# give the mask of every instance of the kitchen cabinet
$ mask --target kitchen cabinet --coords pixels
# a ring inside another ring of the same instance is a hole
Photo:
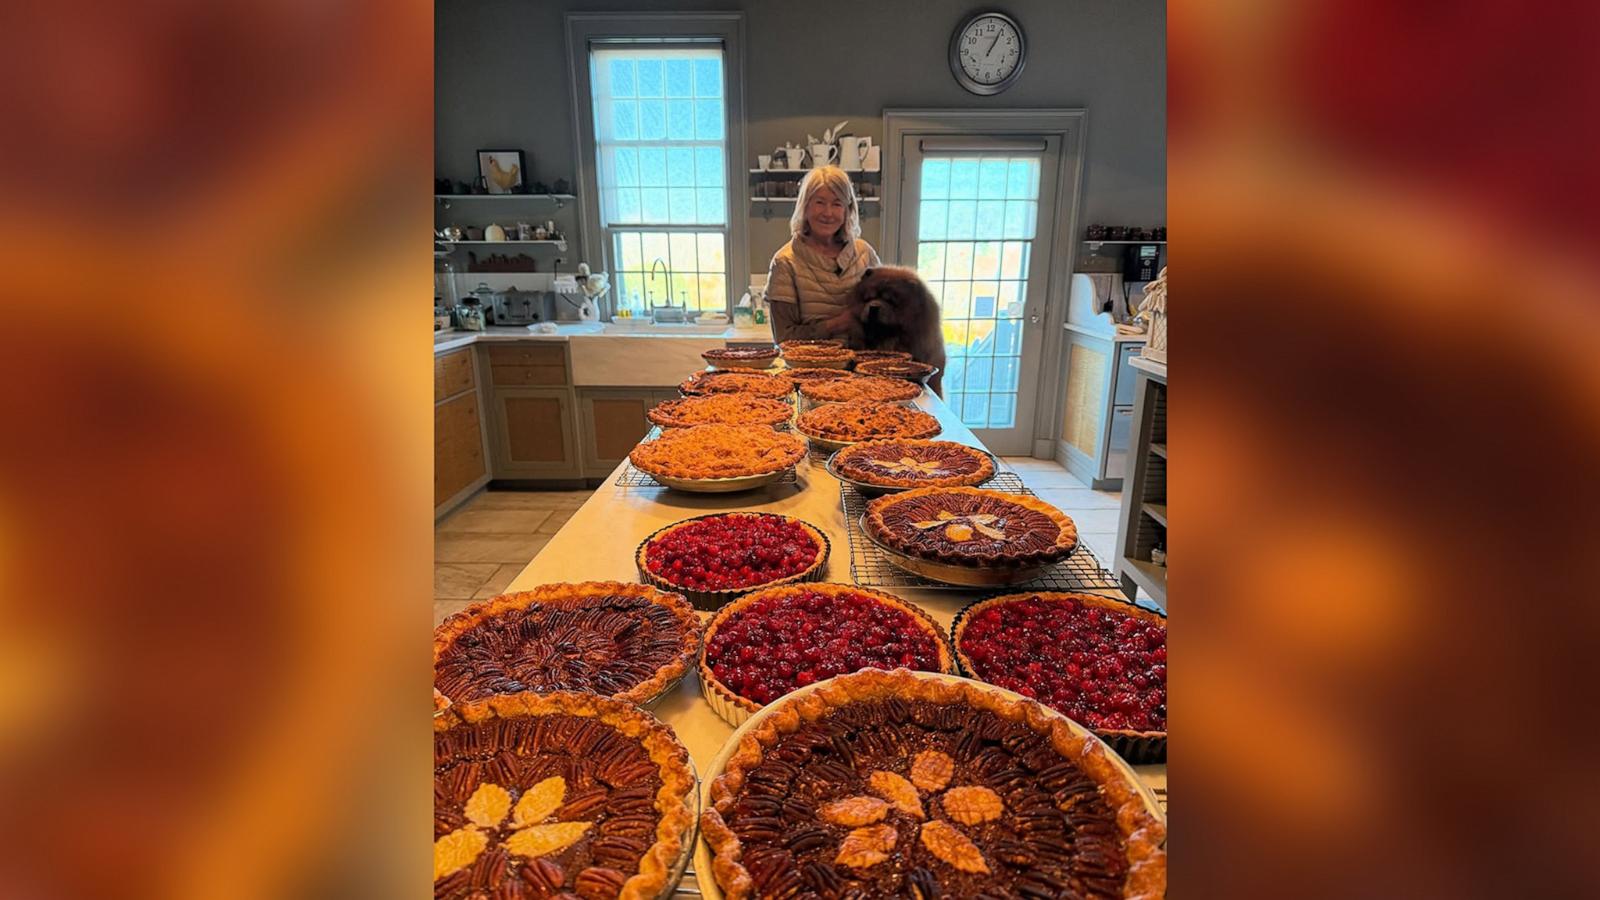
[[[494,478],[499,479],[575,479],[581,476],[573,393],[571,387],[499,387],[494,387]]]
[[[1062,413],[1062,429],[1057,438],[1056,460],[1083,481],[1098,490],[1120,490],[1127,467],[1126,457],[1132,428],[1135,380],[1130,360],[1140,352],[1144,341],[1121,341],[1067,327],[1065,391]]]
[[[1134,366],[1137,371],[1128,482],[1123,491],[1114,564],[1123,592],[1132,600],[1140,587],[1165,610],[1167,601],[1165,564],[1152,560],[1152,551],[1159,546],[1165,553],[1167,536],[1167,367],[1142,358]]]
[[[650,429],[646,414],[654,404],[679,396],[675,390],[656,388],[579,388],[577,392],[581,441],[581,462],[584,476],[588,478],[605,478],[622,461]]]
[[[468,348],[441,355],[435,359],[434,393],[436,402],[434,424],[435,516],[442,516],[488,481],[489,475],[484,446],[484,431],[473,354]]]

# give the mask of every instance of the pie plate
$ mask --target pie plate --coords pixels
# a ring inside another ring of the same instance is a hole
[[[765,718],[812,692],[832,684],[835,679],[831,678],[798,689],[762,708],[736,729],[714,759],[701,783],[701,807],[703,811],[710,802],[709,793],[712,783],[723,774],[729,761],[744,737],[763,722]],[[695,868],[702,897],[712,900],[722,900],[724,894],[714,878],[712,853],[706,841],[698,840],[695,851]],[[1167,818],[1153,793],[1126,761],[1112,751],[1106,755],[1137,790],[1141,799],[1152,816],[1165,826]],[[982,682],[957,676],[937,673],[914,672],[915,677],[941,680],[971,685],[1013,700],[1036,703],[1017,693]],[[1066,724],[1075,735],[1093,741],[1110,750],[1100,738],[1079,724],[1051,709],[1041,706],[1045,714]]]
[[[706,360],[715,370],[752,369],[762,370],[772,368],[777,364],[779,358],[775,356],[769,359],[741,360],[728,359],[724,360]]]
[[[657,474],[645,473],[665,487],[687,492],[702,493],[725,493],[747,490],[763,486],[778,481],[788,469],[781,469],[773,472],[728,478],[702,479],[679,478]]]
[[[860,532],[871,545],[880,552],[895,566],[913,574],[943,583],[971,587],[1000,587],[1024,583],[1037,578],[1059,563],[1059,560],[1041,564],[1018,567],[978,567],[936,562],[908,555],[888,547],[875,538],[867,526],[867,517],[864,512],[858,522]]]
[[[825,470],[836,479],[849,485],[863,496],[872,497],[909,490],[926,485],[892,486],[879,485],[858,481],[841,474],[835,467],[837,451],[826,461]],[[996,474],[1000,471],[998,461],[994,456],[986,451],[978,450],[990,459]],[[970,486],[979,487],[993,480],[994,476],[992,473],[989,478]]]
[[[849,440],[842,441],[823,438],[812,435],[801,429],[796,424],[795,431],[806,438],[811,443],[812,447],[832,454],[857,442]]]
[[[656,900],[671,900],[677,893],[677,888],[687,870],[689,862],[698,852],[698,847],[702,843],[699,838],[699,820],[702,809],[702,797],[706,796],[704,785],[700,779],[693,759],[689,756],[687,763],[695,783],[691,802],[686,803],[695,815],[691,825],[685,829],[682,849],[674,862],[662,892],[658,894]]]

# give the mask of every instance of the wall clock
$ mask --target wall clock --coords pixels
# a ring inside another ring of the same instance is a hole
[[[957,81],[969,92],[980,95],[994,95],[1010,87],[1021,74],[1026,58],[1026,42],[1020,25],[1009,16],[999,12],[990,11],[973,15],[958,27],[951,39],[949,54],[950,65]]]

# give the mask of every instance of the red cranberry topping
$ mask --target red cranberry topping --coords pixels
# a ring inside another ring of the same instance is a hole
[[[857,593],[831,594],[808,590],[759,599],[723,622],[708,643],[706,659],[716,677],[734,693],[763,705],[809,683],[871,667],[885,669],[898,667],[939,672],[939,655],[934,638],[908,613],[868,595]]]
[[[1166,627],[1072,599],[1031,597],[1022,600],[992,605],[970,619],[962,634],[960,646],[980,679],[1036,699],[1089,727],[1106,730],[1166,731]]]
[[[716,591],[752,587],[799,574],[815,563],[820,547],[816,539],[796,522],[774,514],[742,513],[701,518],[651,541],[645,552],[646,570],[676,585],[693,590]]]

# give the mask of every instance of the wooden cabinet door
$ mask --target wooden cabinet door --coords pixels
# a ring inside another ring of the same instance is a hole
[[[652,389],[581,389],[579,395],[583,469],[585,477],[606,477],[626,457],[650,428],[645,413],[657,402],[658,392]]]
[[[487,469],[484,454],[477,393],[469,392],[435,406],[435,507],[439,506],[486,475]]]
[[[436,402],[471,389],[475,386],[472,350],[468,347],[436,357],[434,379]]]
[[[494,389],[495,416],[494,428],[495,476],[503,478],[556,478],[579,477],[580,471],[573,393],[570,388],[509,387]]]

